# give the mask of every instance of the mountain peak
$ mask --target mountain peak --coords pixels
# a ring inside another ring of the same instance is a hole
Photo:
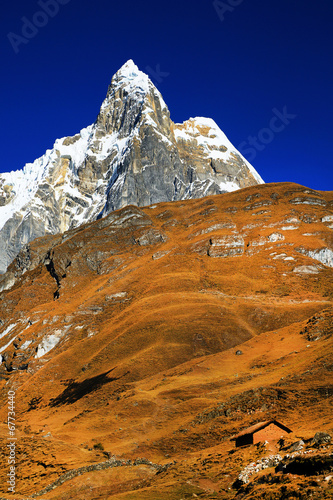
[[[131,89],[138,88],[142,90],[146,93],[149,92],[149,83],[150,81],[148,75],[141,71],[139,69],[132,59],[129,59],[117,72],[112,79],[111,86],[125,86]]]
[[[127,75],[131,74],[136,76],[140,71],[138,67],[131,58],[126,63],[124,63],[122,67],[119,69],[117,73],[120,74]]]
[[[62,232],[98,218],[127,205],[147,206],[155,203],[202,197],[234,190],[264,182],[251,166],[238,152],[213,120],[201,117],[193,118],[182,124],[172,123],[168,109],[160,93],[145,72],[144,74],[130,58],[114,75],[96,121],[76,135],[57,140],[52,149],[25,169],[14,174],[0,174],[0,275],[25,244],[40,236]]]

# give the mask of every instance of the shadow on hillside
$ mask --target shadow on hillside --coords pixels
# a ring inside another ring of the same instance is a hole
[[[66,389],[59,395],[57,397],[50,400],[49,406],[54,407],[58,407],[64,405],[72,404],[88,394],[95,391],[104,385],[109,383],[120,379],[127,375],[127,372],[119,377],[109,378],[108,376],[115,368],[109,370],[109,371],[81,382],[77,382],[73,380],[70,380]]]

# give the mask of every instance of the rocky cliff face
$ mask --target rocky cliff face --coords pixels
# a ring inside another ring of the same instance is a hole
[[[0,272],[4,272],[23,245],[44,234],[55,234],[81,225],[130,204],[145,206],[159,202],[195,198],[231,191],[263,182],[260,176],[232,145],[213,120],[205,118],[193,118],[181,124],[175,124],[171,121],[169,111],[160,93],[146,75],[140,71],[132,61],[128,61],[113,77],[106,96],[95,123],[74,136],[57,140],[52,150],[48,150],[44,156],[18,171],[0,175]]]

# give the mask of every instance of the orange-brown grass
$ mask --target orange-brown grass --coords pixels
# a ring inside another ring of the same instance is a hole
[[[90,472],[70,480],[42,497],[52,499],[68,498],[181,499],[195,495],[207,498],[234,498],[233,483],[242,467],[269,451],[255,448],[235,451],[231,436],[256,422],[276,418],[293,430],[295,438],[311,438],[317,430],[331,431],[332,361],[332,338],[329,327],[316,341],[304,330],[308,320],[316,314],[332,318],[332,270],[307,256],[301,251],[332,246],[331,228],[320,220],[333,212],[333,193],[308,193],[306,188],[294,184],[282,183],[247,188],[234,193],[137,209],[132,207],[116,212],[116,217],[132,212],[146,218],[143,226],[128,223],[118,227],[113,225],[114,214],[66,234],[37,240],[30,245],[35,264],[22,275],[17,271],[16,285],[0,294],[0,315],[7,323],[22,324],[15,342],[5,349],[7,370],[4,361],[1,367],[1,395],[5,403],[9,388],[16,389],[18,478],[16,498],[23,498],[43,489],[66,471],[107,460],[110,455],[128,459],[144,457],[155,463],[178,462],[157,476],[156,470],[144,465]],[[243,255],[211,258],[209,250],[214,239],[241,234],[245,243]],[[62,331],[63,337],[57,346],[40,358],[34,358],[43,336]],[[43,262],[50,247],[55,271],[60,278],[59,298],[54,300],[57,283]],[[5,486],[7,428],[3,423],[1,457],[4,465],[0,474]],[[326,206],[289,203],[295,197],[315,197],[326,202]],[[316,275],[293,272],[297,266],[319,266]],[[145,244],[139,239],[152,229],[162,235]],[[26,340],[31,341],[30,354],[19,350]],[[283,234],[284,240],[268,241],[273,233]],[[20,356],[28,363],[27,369],[18,369]],[[6,406],[1,411],[2,422],[6,421]],[[8,336],[1,340],[0,348],[9,341]],[[282,230],[293,223],[298,229]],[[12,498],[3,486],[1,492]],[[15,272],[15,261],[8,272]],[[293,217],[298,223],[285,222]]]

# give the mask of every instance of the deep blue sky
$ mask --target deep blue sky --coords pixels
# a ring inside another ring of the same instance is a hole
[[[142,71],[158,66],[166,76],[152,78],[164,97],[174,121],[181,122],[190,117],[205,116],[213,118],[237,148],[242,143],[242,150],[266,182],[293,181],[316,189],[333,190],[333,176],[331,147],[333,106],[332,101],[333,77],[332,63],[333,43],[332,36],[333,0],[220,0],[220,9],[214,7],[213,0],[169,0],[163,3],[152,0],[56,0],[60,11],[53,17],[35,17],[41,8],[37,0],[3,0],[0,21],[1,47],[1,150],[0,171],[16,170],[40,156],[53,145],[56,138],[74,134],[94,121],[112,76],[126,60],[132,58]],[[26,44],[18,42],[16,54],[8,37],[9,32],[22,36],[23,17],[45,24]],[[292,117],[281,127],[281,121],[272,119],[284,110]],[[259,137],[255,147],[249,145],[250,137]],[[223,13],[223,3],[229,8]]]

